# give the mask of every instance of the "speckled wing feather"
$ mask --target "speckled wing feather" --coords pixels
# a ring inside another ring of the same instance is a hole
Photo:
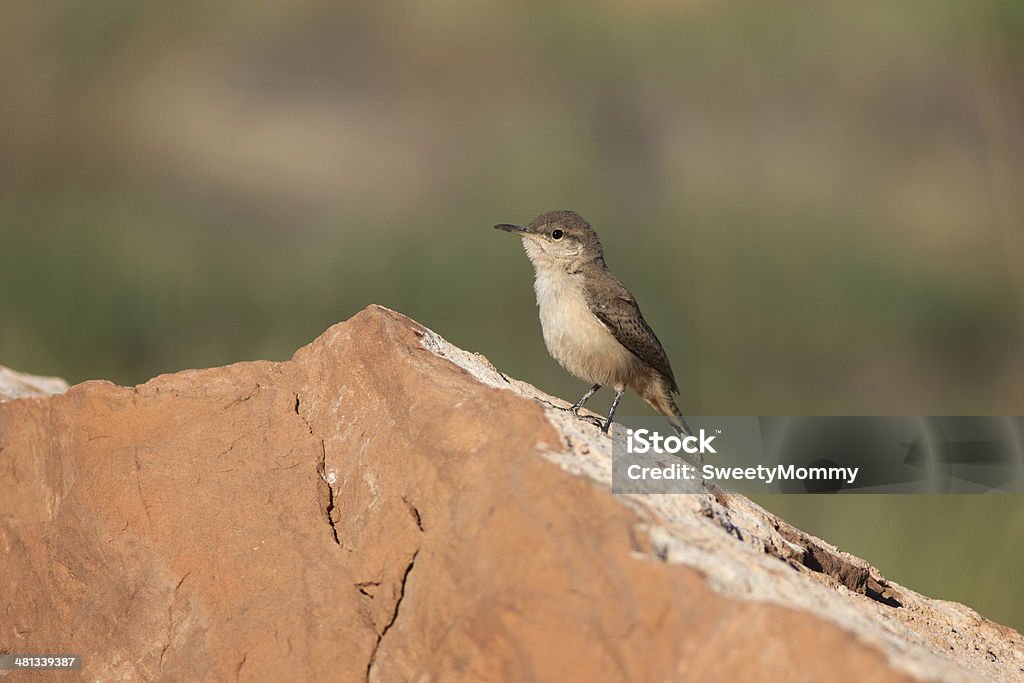
[[[592,281],[588,281],[584,288],[585,298],[590,309],[622,345],[669,380],[672,392],[679,393],[667,355],[652,329],[644,319],[636,302],[625,286],[618,279],[612,276],[602,282],[600,288],[592,286]]]

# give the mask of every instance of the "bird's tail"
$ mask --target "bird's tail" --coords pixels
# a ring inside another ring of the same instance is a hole
[[[693,432],[676,404],[671,391],[662,380],[643,387],[643,391],[638,391],[642,398],[658,412],[667,417],[670,424],[679,436],[693,436]]]
[[[668,421],[677,434],[682,437],[689,436],[693,436],[693,432],[684,417],[679,415],[675,416],[669,417]]]
[[[673,409],[672,414],[666,416],[670,424],[679,436],[693,436],[693,432],[686,420],[682,415],[674,401],[670,396],[669,400]]]

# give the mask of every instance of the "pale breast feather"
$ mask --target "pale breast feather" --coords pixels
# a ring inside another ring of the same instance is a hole
[[[579,277],[562,271],[546,270],[538,272],[535,287],[545,343],[552,356],[569,372],[587,381],[604,384],[614,384],[624,381],[633,372],[631,359],[633,355],[611,334],[606,325],[595,316],[587,302]]]

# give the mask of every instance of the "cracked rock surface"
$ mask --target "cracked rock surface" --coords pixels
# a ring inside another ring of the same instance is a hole
[[[251,362],[161,376],[133,389],[89,381],[57,396],[5,401],[0,410],[0,652],[80,652],[87,680],[265,680],[416,681],[1024,680],[1024,638],[956,603],[931,600],[885,579],[874,567],[792,527],[739,495],[724,492],[654,496],[614,496],[609,493],[611,440],[591,425],[541,403],[567,405],[497,371],[483,357],[463,351],[400,314],[374,306],[330,330],[284,363]],[[78,672],[46,676],[81,680]]]

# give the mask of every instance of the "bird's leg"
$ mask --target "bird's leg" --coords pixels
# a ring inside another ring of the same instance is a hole
[[[577,417],[600,427],[603,423],[598,417],[580,415],[579,411],[590,398],[603,386],[599,384],[594,384],[578,401],[569,408],[565,408],[560,406],[556,406],[546,401],[542,401],[550,406],[563,411],[571,412]]]
[[[597,391],[601,388],[601,384],[595,384],[572,406],[571,411],[577,416],[579,416],[579,411],[584,405],[593,395]]]
[[[608,433],[611,425],[618,405],[625,391],[624,387],[617,390],[609,411],[606,422],[602,428],[602,432]]]

